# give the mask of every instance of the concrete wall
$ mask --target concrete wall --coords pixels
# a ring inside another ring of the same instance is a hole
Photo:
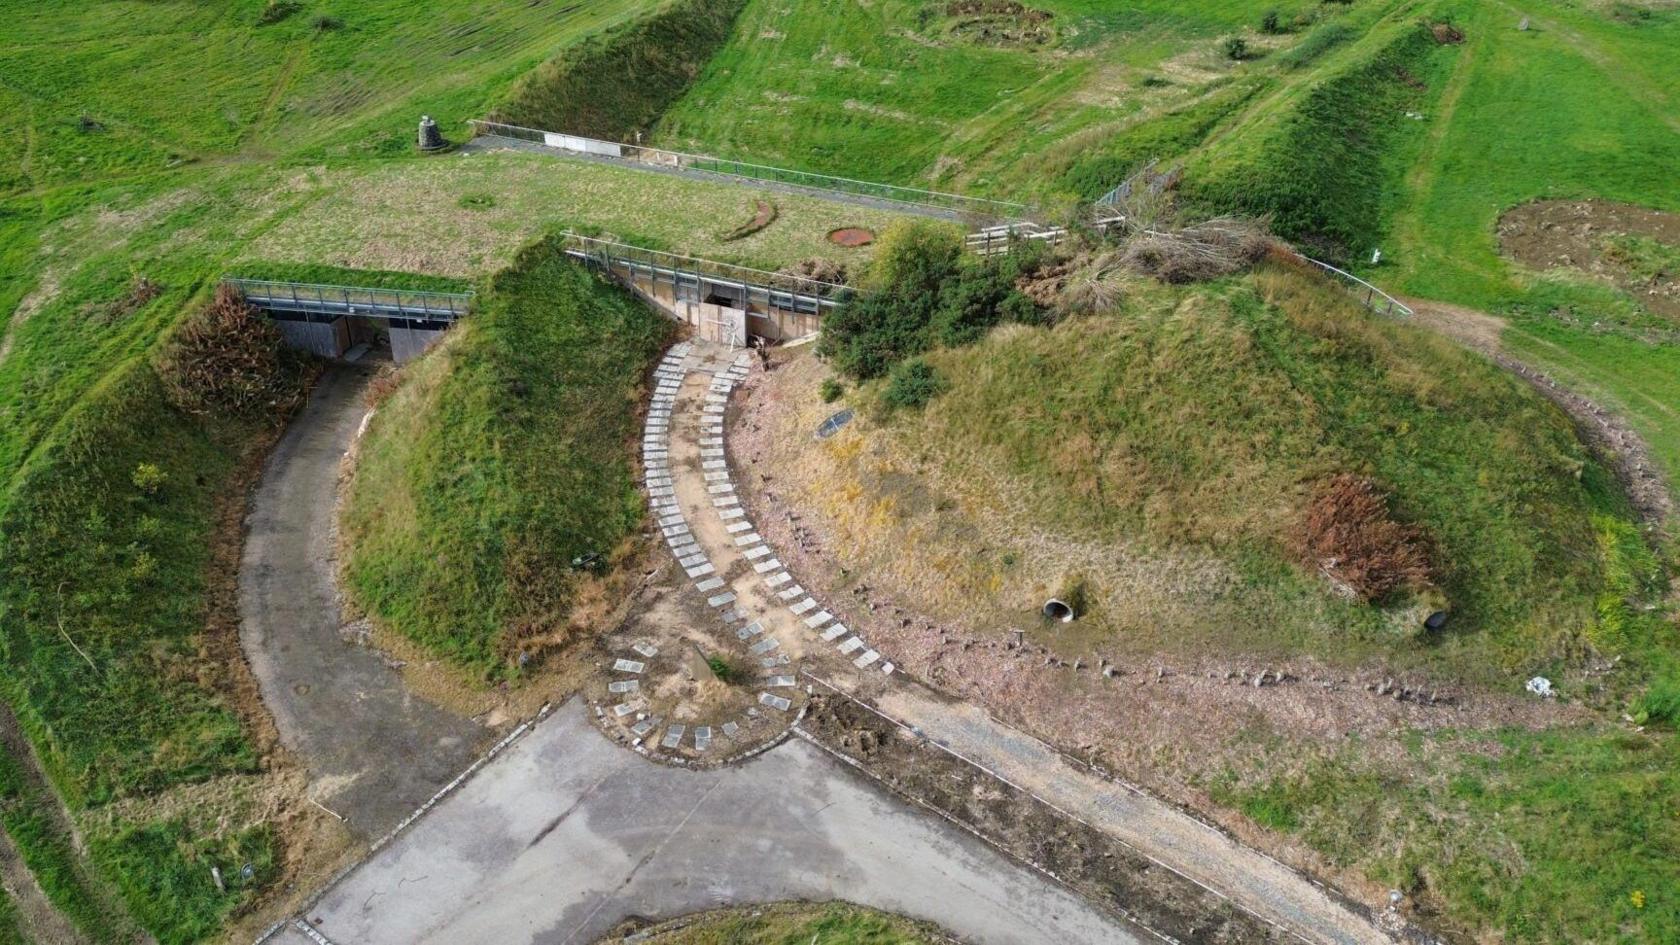
[[[272,320],[288,345],[308,351],[321,357],[336,358],[342,356],[349,346],[350,332],[346,317],[341,316],[330,322],[319,321],[315,322],[296,321],[277,318]]]
[[[792,341],[816,333],[820,328],[821,317],[755,305],[750,309],[707,303],[693,297],[693,292],[674,292],[670,284],[639,276],[632,287],[639,295],[677,320],[690,324],[702,339],[746,347],[749,337],[760,337],[774,341]]]
[[[399,365],[420,355],[444,334],[444,330],[403,328],[394,326],[389,329],[390,341],[393,359]]]

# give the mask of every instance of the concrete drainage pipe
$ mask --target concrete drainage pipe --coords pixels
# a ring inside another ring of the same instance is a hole
[[[1068,603],[1056,598],[1051,598],[1044,603],[1042,610],[1044,617],[1064,623],[1071,622],[1075,617],[1074,609]]]

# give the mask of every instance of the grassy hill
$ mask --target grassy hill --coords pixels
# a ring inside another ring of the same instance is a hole
[[[907,410],[896,371],[844,395],[860,416],[827,442],[803,434],[840,405],[823,402],[824,368],[807,358],[780,369],[767,437],[776,465],[810,472],[778,487],[822,546],[832,548],[841,589],[884,595],[983,654],[1018,630],[1070,663],[1083,656],[1087,668],[1044,691],[1024,660],[1001,678],[938,655],[940,671],[996,681],[997,691],[968,692],[999,715],[1041,725],[1044,704],[1084,706],[1053,717],[1070,726],[1128,703],[1156,664],[1192,678],[1218,666],[1283,665],[1299,675],[1376,673],[1426,687],[1458,687],[1470,704],[1505,702],[1534,673],[1559,681],[1585,710],[1538,729],[1491,708],[1431,725],[1400,722],[1360,731],[1363,693],[1313,712],[1346,712],[1347,739],[1303,733],[1289,714],[1226,708],[1216,693],[1188,714],[1214,733],[1186,748],[1167,711],[1129,739],[1154,782],[1182,785],[1317,853],[1326,868],[1405,892],[1434,924],[1471,940],[1576,941],[1666,941],[1680,921],[1671,897],[1680,842],[1670,818],[1680,746],[1672,731],[1680,636],[1659,605],[1664,575],[1612,479],[1583,449],[1565,417],[1517,379],[1427,331],[1367,315],[1338,290],[1292,270],[1266,266],[1253,274],[1184,288],[1128,281],[1115,308],[1051,325],[1005,324],[973,343],[932,348],[919,358],[936,382]],[[1301,555],[1319,483],[1351,472],[1382,484],[1389,519],[1424,535],[1435,587],[1365,603],[1338,588],[1334,562]],[[1085,615],[1073,625],[1050,624],[1035,613],[1049,595],[1080,601]],[[1453,614],[1445,633],[1423,634],[1422,616],[1444,602]],[[1130,671],[1115,684],[1092,676],[1093,652]],[[1653,732],[1623,724],[1622,712],[1641,712]],[[1095,722],[1079,738],[1103,748]]]
[[[655,0],[609,0],[580,4],[551,0],[481,3],[447,0],[418,9],[403,0],[248,0],[211,4],[180,0],[113,0],[69,5],[3,0],[0,15],[8,24],[6,47],[0,51],[0,112],[10,126],[0,149],[0,191],[154,172],[180,163],[231,156],[257,160],[301,151],[325,157],[402,153],[411,142],[420,113],[432,114],[448,134],[459,135],[464,119],[480,116],[511,82],[569,43],[655,6]],[[270,22],[269,8],[293,11]]]
[[[643,515],[630,461],[642,381],[675,326],[629,293],[567,259],[557,243],[544,241],[524,250],[509,268],[490,278],[474,315],[450,340],[404,373],[365,434],[343,517],[348,585],[355,599],[386,625],[475,672],[494,678],[518,674],[519,658],[564,645],[576,635],[571,613],[593,569],[571,567],[573,559],[595,553],[609,562]]]
[[[657,137],[668,144],[858,178],[996,192],[1034,190],[1033,166],[1082,132],[1113,128],[1205,93],[1242,68],[1219,52],[1222,35],[1259,22],[1264,11],[1279,6],[1287,17],[1318,5],[1262,2],[1177,3],[1154,0],[1118,5],[1088,0],[1045,0],[1027,5],[1050,18],[950,13],[948,4],[889,0],[868,4],[837,4],[813,0],[750,0],[730,39],[690,90],[661,120]]]

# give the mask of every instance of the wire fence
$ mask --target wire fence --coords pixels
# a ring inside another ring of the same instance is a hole
[[[448,293],[419,290],[390,289],[230,278],[223,282],[237,288],[248,303],[261,308],[310,315],[342,316],[347,315],[378,316],[433,321],[452,322],[468,314],[473,298],[473,292]]]
[[[1015,219],[1025,214],[1029,207],[1019,203],[860,180],[758,164],[724,158],[604,140],[489,121],[472,120],[476,134],[532,142],[560,151],[676,169],[698,171],[754,182],[775,183],[821,193],[860,197],[892,204],[940,210],[956,216],[984,219]]]

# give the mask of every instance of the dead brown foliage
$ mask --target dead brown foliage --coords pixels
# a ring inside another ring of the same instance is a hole
[[[363,396],[364,403],[371,408],[379,408],[396,392],[401,383],[402,375],[394,363],[389,362],[382,365],[370,380]]]
[[[795,279],[806,279],[841,285],[847,284],[850,274],[846,263],[812,257],[782,268],[777,274],[783,276],[796,277],[794,279],[782,280],[787,288],[796,285]]]
[[[170,340],[155,367],[173,405],[197,415],[222,415],[248,418],[283,415],[303,396],[305,372],[302,358],[284,348],[278,329],[245,301],[235,287],[221,285],[211,303],[189,317]]]
[[[1464,33],[1449,23],[1436,23],[1431,25],[1431,31],[1437,43],[1443,45],[1455,45],[1462,44],[1466,38]]]
[[[1376,482],[1366,477],[1343,473],[1320,483],[1307,508],[1301,551],[1309,564],[1316,567],[1366,601],[1380,600],[1401,589],[1420,590],[1430,585],[1432,570],[1428,538],[1419,528],[1393,520],[1388,495]]]
[[[1215,279],[1245,270],[1266,256],[1273,242],[1258,222],[1236,218],[1220,217],[1171,231],[1147,231],[1134,236],[1125,246],[1123,258],[1128,267],[1167,283],[1182,284]]]

